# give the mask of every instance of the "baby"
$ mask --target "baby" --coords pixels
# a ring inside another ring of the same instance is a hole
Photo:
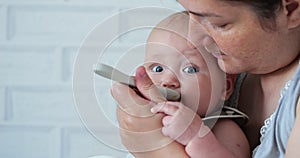
[[[187,153],[191,157],[231,157],[235,157],[239,158],[246,157],[250,157],[250,150],[248,142],[244,134],[237,124],[232,120],[227,118],[215,120],[205,121],[214,116],[218,117],[222,110],[224,101],[229,98],[233,90],[235,79],[234,75],[225,74],[218,66],[217,60],[203,49],[191,47],[186,37],[187,36],[189,16],[184,12],[174,14],[163,20],[153,29],[148,39],[144,66],[149,76],[155,85],[170,88],[182,94],[180,102],[173,102],[169,101],[158,104],[151,109],[151,113],[164,113],[162,133],[166,136],[168,136],[180,143],[184,145]]]

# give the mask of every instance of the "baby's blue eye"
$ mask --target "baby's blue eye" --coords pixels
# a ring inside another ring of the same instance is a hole
[[[153,67],[152,66],[152,71],[157,72],[162,72],[163,71],[163,67],[162,67],[158,65]]]
[[[199,72],[199,69],[195,67],[191,66],[189,66],[183,69],[183,71],[187,73],[194,73]]]

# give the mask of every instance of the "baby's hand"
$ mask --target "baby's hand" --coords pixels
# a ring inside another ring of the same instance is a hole
[[[165,103],[160,103],[153,107],[151,110],[152,113],[157,113],[161,112],[166,114],[163,119],[162,121],[163,125],[162,132],[165,136],[168,136],[173,139],[184,145],[188,145],[186,144],[196,135],[197,135],[201,125],[202,125],[202,120],[199,115],[181,103],[179,102],[163,102]]]

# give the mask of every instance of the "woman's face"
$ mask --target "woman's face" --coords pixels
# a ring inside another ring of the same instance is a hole
[[[234,1],[206,0],[178,0],[182,5],[190,13],[189,32],[189,38],[196,45],[201,44],[205,46],[209,52],[213,54],[218,60],[219,66],[225,71],[229,73],[234,73],[247,72],[259,74],[264,74],[272,72],[290,63],[295,57],[297,53],[289,54],[289,44],[290,46],[289,37],[290,35],[286,26],[286,20],[283,15],[278,14],[277,21],[277,29],[274,31],[262,28],[262,27],[257,16],[249,6],[244,5],[240,2]],[[203,26],[209,36],[198,35],[197,30],[198,28],[202,29]]]

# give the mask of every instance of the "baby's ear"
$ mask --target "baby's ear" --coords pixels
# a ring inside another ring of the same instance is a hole
[[[292,29],[298,27],[300,24],[300,0],[282,0],[283,3],[283,7],[285,11],[285,13],[288,19],[288,27]]]
[[[223,98],[221,99],[226,100],[230,97],[234,90],[234,86],[236,78],[236,75],[232,74],[226,74],[226,88],[224,92],[223,97]]]

